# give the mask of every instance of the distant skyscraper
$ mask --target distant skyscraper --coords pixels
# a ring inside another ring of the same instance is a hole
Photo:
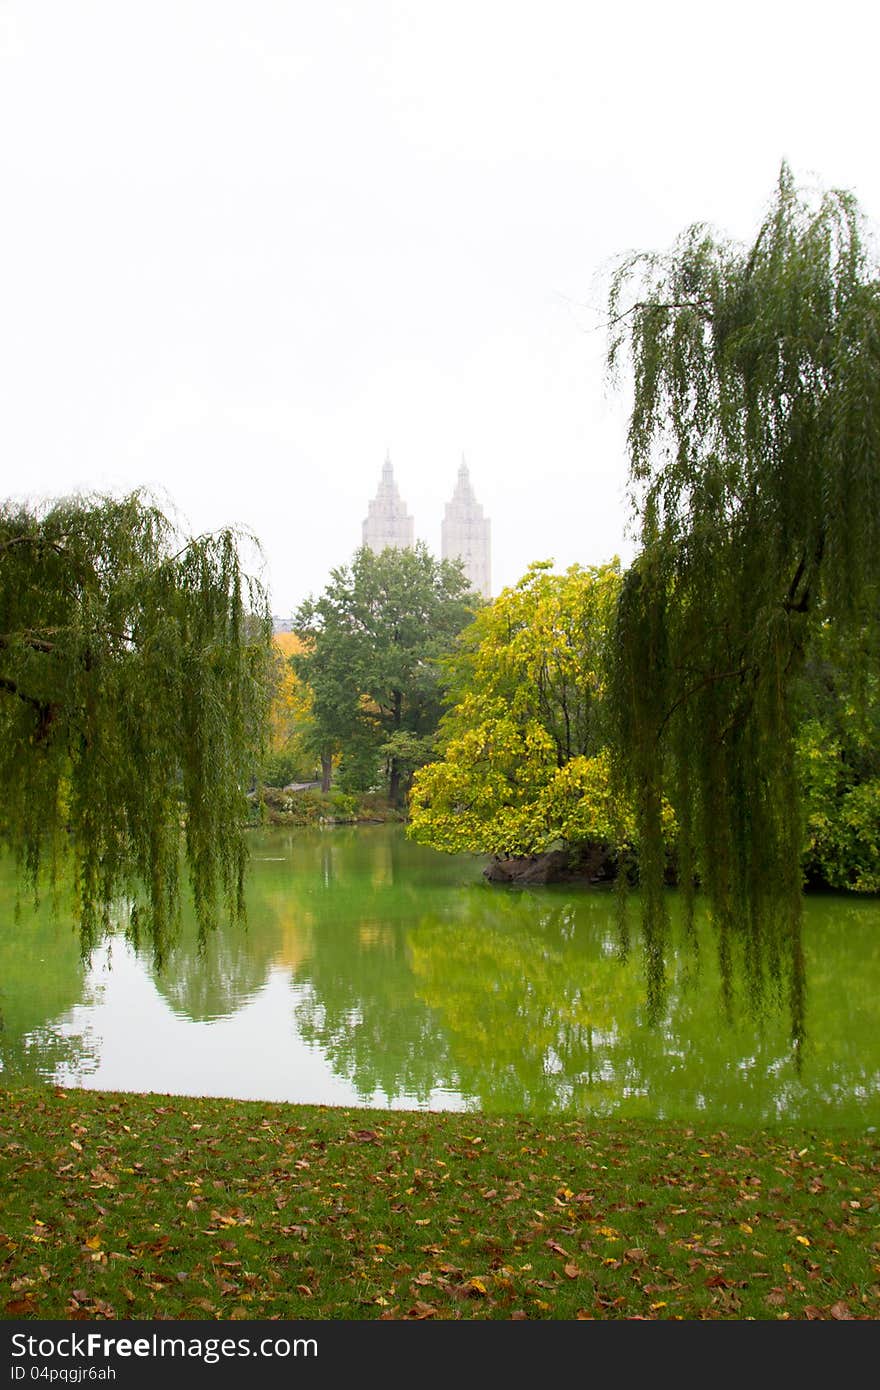
[[[441,530],[441,542],[442,558],[461,558],[464,562],[464,570],[473,588],[488,600],[491,596],[490,561],[490,521],[484,517],[482,507],[477,501],[472,488],[466,463],[463,457],[454,493],[446,508]]]
[[[376,496],[368,505],[368,514],[363,523],[363,545],[378,554],[385,548],[411,548],[414,542],[414,519],[408,514],[393,477],[393,471],[389,454],[383,466],[381,480]]]

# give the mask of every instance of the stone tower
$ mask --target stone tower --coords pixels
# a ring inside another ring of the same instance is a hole
[[[368,514],[363,523],[363,545],[378,554],[385,548],[412,548],[414,541],[414,520],[407,512],[394,479],[390,455],[386,455],[380,483],[376,496],[368,505]]]
[[[463,560],[465,573],[472,587],[486,599],[491,597],[490,564],[490,524],[474,494],[466,464],[463,457],[452,499],[447,503],[441,530],[441,544],[442,558],[459,558]]]

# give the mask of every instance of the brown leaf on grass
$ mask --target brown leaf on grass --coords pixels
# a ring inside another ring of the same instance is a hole
[[[438,1311],[435,1306],[417,1299],[415,1304],[408,1312],[407,1316],[417,1320],[422,1320],[434,1317]]]
[[[582,1271],[577,1265],[571,1262],[567,1262],[564,1267],[564,1274],[570,1279],[576,1279],[581,1275]]]
[[[803,1312],[807,1320],[821,1320],[823,1317],[822,1311],[814,1305],[805,1305]]]
[[[5,1304],[5,1310],[8,1315],[13,1318],[27,1316],[31,1314],[35,1311],[35,1307],[32,1295],[27,1295],[19,1299],[12,1299]]]
[[[843,1301],[839,1300],[829,1307],[832,1318],[839,1320],[852,1320],[853,1316],[847,1304]]]
[[[637,1247],[628,1250],[624,1252],[624,1258],[628,1261],[634,1264],[639,1264],[647,1262],[647,1253],[643,1248]]]
[[[554,1240],[548,1240],[546,1243],[547,1248],[553,1252],[563,1256],[568,1256],[569,1252],[557,1242]]]
[[[713,1298],[713,1302],[717,1301],[720,1305],[722,1309],[728,1312],[736,1312],[741,1306],[741,1298],[734,1292],[729,1291],[725,1288],[719,1288]]]
[[[786,1301],[786,1294],[781,1288],[775,1287],[765,1297],[765,1303],[770,1306],[777,1307],[784,1305]]]

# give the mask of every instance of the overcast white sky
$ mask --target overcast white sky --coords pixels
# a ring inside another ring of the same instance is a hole
[[[354,552],[387,449],[419,535],[439,552],[440,522],[463,452],[493,530],[493,591],[517,579],[531,559],[594,563],[633,553],[625,537],[623,405],[604,385],[600,277],[612,257],[631,248],[664,248],[687,223],[702,219],[742,238],[753,232],[785,157],[799,176],[853,189],[874,222],[880,214],[876,6],[858,3],[594,3],[555,0],[0,0],[0,496],[29,497],[149,487],[195,532],[238,523],[260,537],[274,613],[286,615]]]

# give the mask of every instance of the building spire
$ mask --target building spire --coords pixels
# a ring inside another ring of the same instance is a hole
[[[463,561],[465,574],[472,588],[488,600],[491,592],[490,573],[490,524],[475,496],[470,480],[468,466],[462,453],[456,484],[451,500],[447,504],[441,530],[443,559],[459,559]]]
[[[382,469],[381,477],[377,493],[368,506],[368,514],[362,525],[362,545],[378,553],[387,548],[411,548],[414,542],[414,531],[413,520],[407,511],[394,479],[389,448]]]

